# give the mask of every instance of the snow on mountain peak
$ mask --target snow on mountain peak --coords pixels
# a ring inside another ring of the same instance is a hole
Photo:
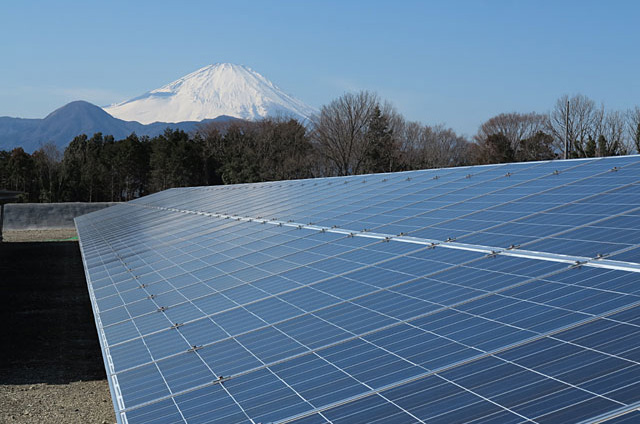
[[[129,121],[136,121],[146,124],[159,121],[166,122],[199,121],[225,115],[253,121],[268,116],[289,116],[303,120],[307,119],[315,110],[285,93],[262,75],[245,66],[227,63],[217,63],[202,68],[164,86],[129,100],[103,108],[112,116]]]

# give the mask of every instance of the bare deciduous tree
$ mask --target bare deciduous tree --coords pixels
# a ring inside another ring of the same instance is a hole
[[[425,126],[418,122],[413,121],[409,122],[405,122],[396,132],[399,142],[399,146],[405,161],[409,169],[415,169],[419,168],[420,158],[420,150],[423,143],[423,139],[422,141]]]
[[[553,150],[549,144],[552,139],[544,130],[548,131],[548,116],[532,112],[530,113],[515,113],[501,114],[494,117],[482,124],[474,138],[476,144],[473,150],[474,156],[474,163],[497,163],[513,161],[526,161],[551,159],[555,157]]]
[[[557,100],[555,108],[550,112],[548,122],[550,134],[554,137],[556,149],[564,153],[565,149],[564,145],[565,137],[567,137],[569,153],[566,157],[585,157],[588,141],[597,139],[604,114],[604,108],[598,109],[594,101],[583,95],[579,94],[570,98],[567,94]]]
[[[316,143],[319,151],[326,159],[329,165],[334,168],[334,174],[341,175],[359,174],[367,148],[367,131],[369,122],[376,108],[379,104],[379,100],[376,94],[366,91],[362,91],[358,93],[347,93],[320,109],[320,113],[311,119],[313,126],[312,138]]]
[[[481,125],[477,133],[474,138],[477,143],[484,143],[490,135],[501,134],[507,138],[511,144],[512,151],[518,151],[520,148],[520,144],[523,140],[530,139],[540,132],[545,130],[548,126],[547,122],[548,116],[533,112],[525,114],[513,113],[501,114],[491,118]]]
[[[624,113],[617,111],[605,113],[600,125],[598,139],[600,142],[598,146],[598,156],[626,155],[633,149],[628,144],[626,135],[625,120]]]
[[[421,169],[447,167],[465,165],[468,161],[468,154],[469,142],[463,137],[458,135],[450,128],[448,128],[441,124],[434,126],[425,126],[416,122],[409,122],[404,127],[400,139],[403,153],[405,157],[406,164],[409,169]]]
[[[640,106],[636,106],[634,109],[630,109],[627,113],[627,122],[630,139],[631,139],[636,153],[640,153]]]

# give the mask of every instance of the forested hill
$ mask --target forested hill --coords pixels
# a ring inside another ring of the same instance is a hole
[[[0,151],[0,187],[25,193],[21,200],[34,202],[85,201],[123,201],[173,187],[227,184],[387,172],[468,165],[623,155],[640,152],[640,106],[626,111],[605,111],[585,96],[561,97],[549,113],[505,113],[494,116],[481,125],[472,140],[443,125],[430,125],[407,121],[389,104],[373,93],[364,91],[357,93],[348,93],[334,100],[312,116],[310,126],[292,118],[268,118],[258,121],[211,122],[198,125],[195,133],[165,127],[161,134],[151,137],[132,132],[124,137],[98,132],[73,136],[71,141],[64,150],[52,143],[45,144],[30,154],[20,147]],[[109,116],[80,103],[58,112],[80,122],[93,120],[91,113],[109,120]],[[15,121],[14,132],[34,125],[31,119]],[[41,121],[56,121],[57,112]]]
[[[190,121],[175,123],[156,122],[151,124],[144,125],[138,122],[121,120],[113,117],[99,107],[85,101],[74,101],[54,111],[43,119],[28,119],[5,117],[0,117],[0,150],[11,150],[16,147],[21,147],[25,151],[30,153],[38,149],[45,144],[51,143],[63,150],[76,135],[83,134],[92,134],[99,133],[112,135],[115,139],[123,139],[134,132],[139,136],[148,136],[152,137],[162,134],[167,128],[189,132],[195,131],[198,125],[209,122],[225,122],[237,119],[226,116],[200,121]]]

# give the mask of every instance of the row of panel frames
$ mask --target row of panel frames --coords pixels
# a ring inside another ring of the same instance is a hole
[[[171,189],[76,218],[89,291],[118,423],[475,423],[640,422],[640,156],[625,157],[520,163],[236,185]]]

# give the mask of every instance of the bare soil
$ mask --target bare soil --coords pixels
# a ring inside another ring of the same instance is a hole
[[[39,230],[24,232],[7,232],[20,234],[5,234],[5,240],[17,241],[0,243],[0,423],[115,423],[115,417],[90,304],[78,243],[73,241],[16,242],[25,239],[58,240],[73,237],[75,233]]]

